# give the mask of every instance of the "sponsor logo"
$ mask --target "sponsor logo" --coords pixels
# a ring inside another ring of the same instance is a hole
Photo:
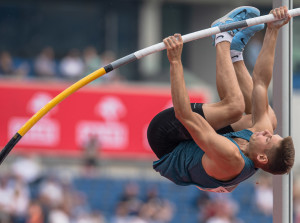
[[[124,149],[128,146],[129,136],[129,126],[119,120],[126,116],[127,112],[126,106],[123,103],[118,97],[110,96],[102,97],[96,105],[94,110],[96,114],[104,120],[102,121],[83,120],[76,125],[76,135],[77,145],[81,146],[87,141],[88,141],[91,135],[94,135],[98,140],[101,148],[106,148],[120,150]]]
[[[58,121],[49,117],[52,114],[56,112],[58,108],[56,107],[51,111],[42,119],[33,126],[22,139],[18,144],[20,145],[37,146],[46,146],[53,147],[59,144],[60,138],[60,125]],[[38,92],[32,96],[28,102],[27,106],[27,112],[30,114],[34,114],[38,112],[42,108],[52,99],[52,96],[46,93],[42,92]],[[29,117],[12,117],[8,122],[8,136],[11,137],[28,121]]]
[[[47,146],[52,147],[58,145],[58,144],[60,140],[60,127],[59,122],[53,119],[45,118],[46,119],[42,119],[37,123],[28,131],[26,135],[24,135],[18,144],[20,145],[39,146]],[[26,117],[14,117],[9,120],[8,125],[8,133],[9,137],[12,137],[23,125],[29,119]]]

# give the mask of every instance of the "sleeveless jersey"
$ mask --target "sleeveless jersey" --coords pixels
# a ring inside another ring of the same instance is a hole
[[[243,154],[237,143],[232,138],[241,138],[249,141],[252,134],[254,133],[249,130],[245,129],[237,132],[231,132],[222,135],[232,141],[237,147],[245,162],[245,165],[243,169],[240,174],[233,179],[228,181],[220,181],[215,179],[207,174],[204,169],[202,165],[202,158],[205,152],[192,140],[182,142],[170,153],[164,156],[159,160],[153,162],[153,168],[163,176],[172,181],[176,184],[184,186],[191,185],[195,185],[201,190],[224,193],[231,192],[237,187],[239,183],[247,179],[253,175],[257,170],[254,165],[253,161]]]

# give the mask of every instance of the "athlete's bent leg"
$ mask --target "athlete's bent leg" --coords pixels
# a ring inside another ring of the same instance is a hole
[[[147,132],[147,136],[149,144],[151,148],[158,158],[160,158],[169,153],[173,151],[180,142],[188,140],[192,140],[192,138],[187,130],[175,116],[174,108],[173,107],[166,109],[159,113],[153,118],[148,127]],[[191,107],[194,112],[196,112],[204,117],[201,103],[191,103]]]
[[[241,118],[245,108],[244,105],[244,101],[242,93],[240,89],[231,59],[230,52],[230,42],[225,41],[217,44],[216,47],[216,82],[219,96],[221,101],[217,103],[211,104],[204,104],[203,108],[206,119],[214,129],[219,129],[229,125],[237,121]]]

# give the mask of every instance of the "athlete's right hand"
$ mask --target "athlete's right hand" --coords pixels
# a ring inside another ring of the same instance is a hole
[[[167,55],[170,63],[177,62],[181,61],[181,56],[182,52],[183,44],[182,38],[180,34],[176,34],[173,36],[171,36],[164,39],[163,41],[166,46],[167,51]]]

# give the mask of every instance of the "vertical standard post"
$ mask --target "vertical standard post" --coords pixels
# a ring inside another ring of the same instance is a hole
[[[277,42],[275,60],[273,84],[273,105],[278,121],[277,133],[284,137],[291,135],[291,110],[292,88],[292,22],[282,28],[279,34]],[[293,223],[292,210],[293,212],[292,201],[292,173],[288,175],[278,176],[273,176],[273,223]],[[273,0],[273,8],[286,5],[289,9],[293,8],[292,0]]]
[[[155,0],[148,0],[146,1],[142,1],[140,10],[139,15],[139,47],[141,48],[149,45],[153,43],[162,41],[161,36],[161,29],[162,31],[161,25],[162,17],[161,19],[162,2]],[[162,54],[153,54],[148,56],[139,62],[139,69],[142,74],[146,77],[150,77],[158,73],[160,69],[161,61]]]

